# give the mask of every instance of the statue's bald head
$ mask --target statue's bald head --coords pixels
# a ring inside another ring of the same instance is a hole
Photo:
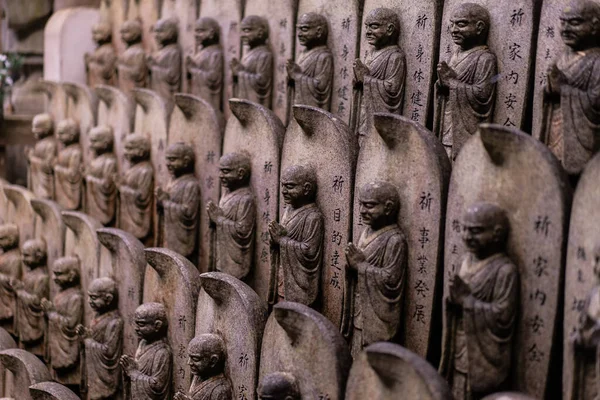
[[[504,250],[510,228],[510,222],[506,211],[498,205],[490,202],[477,202],[468,207],[463,217],[463,239],[466,245],[472,252],[484,254],[493,253]]]
[[[201,29],[208,30],[212,31],[214,41],[218,41],[220,36],[220,26],[217,20],[213,18],[209,17],[202,17],[197,19],[195,23],[195,30]]]
[[[137,42],[141,40],[142,36],[142,26],[139,20],[135,19],[133,20],[129,20],[125,22],[122,26],[120,30],[122,36],[124,40],[133,42]]]
[[[400,32],[400,21],[398,15],[394,10],[387,8],[376,8],[369,12],[369,13],[365,19],[365,25],[369,25],[375,23],[382,25],[386,25],[388,30],[389,38],[390,43],[397,43],[399,38]]]
[[[588,0],[571,0],[563,9],[560,17],[561,23],[561,35],[565,44],[577,51],[598,46],[598,42],[600,37],[600,5],[596,1]]]
[[[171,157],[175,157],[180,158],[184,160],[186,169],[190,170],[193,169],[195,161],[195,156],[194,149],[189,145],[183,142],[176,142],[168,147],[165,154],[167,158]]]
[[[478,29],[474,32],[479,38],[478,43],[486,43],[489,32],[491,21],[490,15],[487,9],[480,5],[475,3],[462,3],[454,9],[452,17],[453,20],[466,19],[475,25]]]
[[[257,391],[259,398],[262,400],[301,400],[301,395],[298,383],[296,379],[292,374],[285,372],[274,372],[262,378]]]
[[[390,183],[382,181],[373,181],[362,186],[360,190],[360,198],[363,199],[367,198],[375,200],[381,204],[390,203],[393,214],[397,215],[400,207],[400,200],[397,187]]]
[[[312,166],[298,165],[293,165],[286,168],[283,172],[281,178],[281,182],[284,187],[289,184],[297,185],[302,188],[302,193],[299,193],[304,199],[305,201],[314,202],[317,191],[317,175],[315,170]]]
[[[230,179],[235,175],[241,182],[248,182],[251,175],[251,160],[249,154],[244,151],[239,152],[227,153],[220,158],[219,165],[221,172],[221,178],[222,182],[226,171],[230,171],[234,174],[229,174]]]
[[[38,136],[44,136],[48,135],[52,133],[53,125],[53,120],[50,114],[46,113],[42,113],[34,116],[32,123],[32,132]]]
[[[298,21],[298,26],[307,25],[313,27],[319,27],[321,30],[321,35],[323,39],[323,42],[327,43],[328,31],[328,24],[327,19],[322,15],[314,12],[310,12],[301,15]]]
[[[241,29],[250,28],[257,29],[259,32],[259,36],[262,40],[266,40],[269,36],[269,27],[268,20],[263,17],[255,15],[251,15],[244,18],[241,23]]]
[[[178,37],[178,22],[177,18],[164,18],[157,21],[153,28],[154,33],[162,32],[161,41],[166,42],[176,42]]]
[[[25,264],[31,267],[45,265],[47,257],[46,246],[46,242],[41,239],[30,239],[25,242],[22,247],[21,250],[23,261]]]
[[[98,22],[92,27],[93,37],[96,42],[103,42],[110,41],[112,34],[112,30],[111,25],[105,22]]]
[[[108,277],[102,277],[93,280],[90,284],[88,288],[88,293],[101,294],[110,294],[116,298],[118,291],[116,283],[112,278]]]
[[[108,149],[112,149],[114,140],[113,130],[110,126],[104,125],[100,125],[91,129],[89,133],[90,140],[93,146],[96,141],[102,144],[104,148]]]
[[[71,272],[76,273],[79,277],[80,269],[80,263],[79,259],[75,256],[67,256],[58,258],[53,264],[52,267],[53,270],[60,271]]]
[[[126,136],[125,144],[125,148],[134,148],[139,150],[146,158],[149,157],[151,149],[151,144],[149,139],[145,135],[137,133],[134,133]]]
[[[59,122],[57,126],[57,134],[60,141],[64,143],[68,143],[75,142],[79,140],[80,130],[79,126],[76,121],[70,118],[68,118]]]
[[[3,248],[4,250],[14,248],[18,246],[19,242],[19,230],[17,225],[9,223],[10,224],[4,224],[0,225],[0,239],[2,242]]]
[[[148,303],[144,303],[138,307],[135,312],[135,319],[140,320],[158,321],[162,323],[162,328],[165,329],[168,325],[168,320],[166,307],[162,303],[150,302]]]

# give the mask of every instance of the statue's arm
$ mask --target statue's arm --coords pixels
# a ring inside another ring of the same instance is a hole
[[[267,52],[264,52],[259,55],[259,59],[257,65],[256,72],[254,73],[244,70],[240,71],[239,74],[240,79],[244,79],[250,82],[251,86],[256,90],[259,91],[271,85],[273,77],[273,57],[271,51]]]
[[[280,237],[280,247],[284,247],[288,248],[288,251],[298,255],[301,259],[308,260],[313,260],[317,255],[321,254],[323,246],[324,226],[322,215],[319,213],[311,213],[306,218],[303,232],[301,236],[300,240],[294,240],[288,236]]]
[[[478,58],[473,83],[462,82],[457,79],[453,79],[450,89],[453,90],[457,90],[464,94],[469,104],[488,103],[495,92],[496,84],[495,78],[497,74],[497,60],[494,54],[490,53],[485,53]]]
[[[393,52],[390,56],[387,62],[387,67],[383,79],[378,79],[371,75],[365,75],[364,80],[365,84],[375,84],[381,87],[389,96],[396,97],[403,91],[404,87],[406,72],[406,62],[404,54],[400,52]]]

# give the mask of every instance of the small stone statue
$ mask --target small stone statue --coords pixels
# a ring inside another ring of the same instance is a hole
[[[516,316],[519,306],[519,270],[506,254],[506,246],[509,230],[509,221],[505,211],[495,204],[480,202],[468,207],[463,222],[463,239],[468,251],[450,284],[446,301],[446,325],[444,331],[442,362],[439,372],[447,378],[452,388],[453,395],[456,400],[478,398],[497,391],[508,379],[511,371],[512,349]]]
[[[54,281],[59,289],[52,302],[45,298],[41,299],[41,307],[48,320],[48,342],[51,367],[55,378],[59,383],[67,385],[78,385],[80,380],[79,375],[79,342],[75,329],[81,322],[83,318],[83,296],[80,285],[80,262],[77,257],[69,256],[57,259],[52,266]]]
[[[108,85],[113,85],[115,76],[117,57],[112,44],[112,30],[110,25],[104,22],[100,22],[92,27],[92,37],[98,46],[93,53],[84,53],[87,75],[87,82],[88,86],[93,87],[99,84]]]
[[[21,265],[22,261],[19,246],[19,231],[17,225],[11,224],[0,225],[0,326],[12,334],[14,330],[14,320],[16,308],[15,299],[15,295],[11,287],[12,281],[21,279],[22,269]]]
[[[436,84],[438,106],[435,132],[442,142],[451,160],[455,159],[462,146],[477,130],[479,124],[491,121],[494,109],[497,68],[497,58],[486,45],[490,26],[490,16],[487,10],[480,5],[472,3],[464,3],[455,10],[450,21],[450,31],[454,42],[458,47],[447,64],[444,60],[437,65],[438,80]]]
[[[244,279],[248,274],[253,261],[253,249],[255,230],[255,223],[256,207],[253,193],[249,185],[251,173],[251,164],[249,156],[244,153],[228,153],[220,158],[220,177],[221,183],[226,192],[222,195],[218,207],[210,200],[207,205],[207,212],[214,230],[216,243],[212,246],[215,250],[214,262],[216,271],[227,273],[239,279]]]
[[[258,388],[257,393],[260,400],[301,400],[302,396],[296,379],[292,374],[284,372],[275,372],[264,377],[261,381]]]
[[[345,250],[348,272],[356,275],[356,289],[352,324],[353,328],[351,347],[353,357],[357,356],[364,347],[375,342],[391,340],[397,335],[403,303],[407,257],[407,244],[405,236],[397,223],[400,203],[397,187],[386,182],[372,182],[363,186],[359,191],[360,211],[363,223],[368,226],[362,233],[356,245],[349,242]]]
[[[241,62],[236,58],[232,59],[230,65],[236,90],[234,92],[236,97],[249,100],[269,108],[271,107],[271,98],[273,83],[273,55],[268,45],[269,31],[268,21],[262,17],[252,15],[244,18],[241,23],[241,39],[243,44],[248,46],[249,50],[244,56]]]
[[[360,119],[358,123],[358,133],[361,138],[365,136],[372,125],[372,113],[380,112],[400,114],[402,110],[406,72],[406,60],[405,55],[398,45],[400,33],[400,24],[398,15],[395,11],[385,8],[376,8],[369,13],[365,20],[365,33],[367,41],[373,50],[366,55],[364,64],[359,58],[355,60],[353,65],[355,86],[358,90],[362,90],[362,99],[360,105]]]
[[[151,145],[149,139],[140,134],[131,134],[126,137],[124,148],[124,154],[131,167],[125,171],[118,185],[120,199],[119,224],[121,229],[130,233],[143,242],[148,242],[152,237],[152,210],[154,186],[154,172],[150,157]]]
[[[561,17],[561,36],[568,49],[550,66],[547,75],[547,83],[544,90],[544,118],[542,130],[542,140],[561,161],[567,172],[571,174],[579,174],[593,154],[600,149],[600,114],[598,114],[598,104],[600,100],[600,23],[600,5],[596,2],[589,0],[568,1]]]
[[[180,92],[182,68],[181,61],[181,51],[178,44],[178,24],[176,19],[172,18],[167,18],[157,21],[153,28],[154,37],[158,50],[152,54],[147,56],[146,61],[150,76],[150,81],[149,88],[156,92],[167,101],[171,103],[174,92]]]
[[[37,198],[44,199],[54,199],[54,186],[53,165],[57,156],[58,144],[53,134],[53,122],[52,117],[48,114],[38,114],[33,118],[32,127],[32,131],[36,139],[36,143],[33,149],[29,150],[27,157],[29,164],[29,187]]]
[[[171,400],[171,385],[173,364],[171,347],[168,342],[167,333],[168,322],[166,308],[161,303],[145,303],[138,307],[135,312],[134,321],[140,341],[134,358],[128,355],[121,356],[120,363],[124,374],[129,382],[129,400]]]
[[[156,190],[156,198],[157,210],[163,219],[159,244],[193,260],[197,250],[200,196],[200,186],[194,174],[195,157],[193,148],[181,141],[168,147],[165,154],[166,166],[173,178],[164,191],[160,186]]]
[[[142,27],[140,22],[136,20],[125,21],[120,30],[122,41],[126,44],[127,48],[119,57],[117,62],[118,78],[118,86],[120,90],[126,93],[130,93],[133,88],[144,88],[147,84],[147,78],[146,55],[142,45]]]
[[[327,45],[328,35],[328,26],[326,18],[319,14],[311,12],[302,15],[299,19],[297,29],[298,42],[306,48],[299,55],[298,65],[291,59],[287,60],[286,66],[289,84],[294,87],[294,104],[300,104],[318,107],[329,111],[331,104],[331,95],[333,84],[333,72],[334,64],[332,52]]]
[[[80,209],[82,201],[83,181],[83,170],[84,170],[82,149],[79,142],[80,134],[78,123],[71,119],[67,119],[60,122],[57,127],[57,133],[59,141],[64,145],[63,149],[59,151],[57,160],[54,166],[56,201],[60,205],[66,210],[76,210]]]
[[[49,296],[49,279],[46,262],[47,254],[45,242],[39,239],[33,239],[25,242],[21,250],[24,269],[22,280],[12,280],[10,288],[16,293],[17,304],[16,329],[20,343],[20,347],[38,356],[45,356],[44,338],[46,331],[46,326],[44,318],[44,313],[41,306],[41,300]]]
[[[270,222],[269,229],[272,245],[276,257],[271,257],[275,262],[273,268],[277,278],[275,287],[270,288],[271,302],[287,300],[311,306],[318,297],[324,247],[324,221],[322,213],[316,203],[317,183],[317,177],[315,171],[310,167],[295,165],[287,168],[282,174],[281,181],[283,199],[287,206],[279,224],[275,221]],[[275,289],[278,293],[275,300]]]
[[[87,393],[90,400],[107,400],[115,398],[120,386],[121,373],[119,362],[123,348],[123,332],[124,324],[118,309],[118,293],[115,281],[111,278],[103,277],[92,281],[88,290],[89,304],[96,313],[88,329],[81,324],[76,327],[76,332],[83,341],[84,347],[83,354],[84,372],[82,388]]]
[[[193,377],[188,396],[180,392],[175,394],[174,400],[228,400],[233,399],[233,392],[231,383],[225,375],[225,365],[227,358],[226,346],[224,341],[219,335],[213,334],[203,334],[196,337],[190,342],[188,350],[189,361],[188,362]]]
[[[113,151],[113,147],[114,137],[112,128],[108,126],[97,126],[89,131],[90,146],[96,157],[91,161],[85,172],[86,190],[86,199],[87,213],[104,225],[111,225],[115,219],[116,209],[117,188],[115,181],[118,177],[117,159]]]
[[[211,104],[215,110],[222,110],[222,105],[224,74],[224,56],[222,47],[220,43],[220,27],[218,23],[214,18],[204,17],[197,20],[195,24],[194,34],[196,43],[196,52],[192,55],[186,55],[186,64],[189,83],[190,93],[199,97],[205,100]]]

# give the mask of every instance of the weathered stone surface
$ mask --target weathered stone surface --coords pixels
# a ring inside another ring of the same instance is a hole
[[[98,106],[98,100],[94,92],[88,87],[82,84],[66,83],[61,83],[63,89],[67,97],[67,110],[66,117],[75,120],[79,127],[79,140],[82,150],[84,165],[88,165],[91,158],[89,134],[90,129],[96,125]]]
[[[0,395],[5,396],[9,396],[13,389],[13,378],[12,374],[5,370],[4,366],[0,366]],[[18,347],[15,341],[11,335],[4,329],[0,327],[0,351],[11,349],[15,349]]]
[[[36,83],[36,89],[44,94],[46,98],[45,103],[45,109],[47,113],[51,115],[55,125],[66,117],[67,111],[67,97],[61,84],[55,81],[47,80],[43,80]]]
[[[297,17],[309,12],[315,12],[324,16],[329,21],[329,32],[328,45],[334,57],[334,76],[331,106],[331,112],[347,123],[351,113],[351,104],[353,96],[352,85],[353,74],[352,65],[358,54],[360,25],[360,2],[356,0],[348,0],[333,2],[326,0],[299,0]],[[295,51],[296,55],[295,59],[298,60],[303,47],[296,38]]]
[[[55,382],[42,382],[30,386],[29,389],[30,395],[33,400],[76,400],[80,399],[75,393],[65,386]]]
[[[156,248],[145,249],[146,259],[150,266],[147,270],[144,285],[144,303],[154,301],[162,303],[166,307],[169,320],[168,337],[173,353],[173,391],[187,391],[190,385],[191,380],[186,351],[188,345],[194,334],[197,301],[200,290],[200,281],[198,269],[182,256],[168,249]]]
[[[319,185],[316,202],[324,217],[325,233],[323,259],[323,269],[321,277],[322,313],[338,327],[342,325],[342,317],[344,313],[343,301],[345,297],[346,265],[343,250],[349,238],[351,226],[352,191],[354,186],[354,168],[357,148],[355,135],[351,134],[346,124],[333,115],[318,108],[306,106],[293,106],[294,119],[290,122],[285,135],[282,153],[281,172],[293,165],[311,166],[316,172]],[[280,205],[280,215],[283,215],[283,201]]]
[[[205,333],[219,333],[227,345],[227,359],[226,366],[227,374],[233,385],[233,398],[246,398],[250,400],[256,399],[256,388],[258,381],[258,373],[262,336],[267,317],[267,304],[249,286],[230,275],[218,272],[211,272],[200,275],[202,288],[198,300],[198,306],[196,312],[196,337]]]
[[[392,343],[380,342],[368,346],[353,363],[346,388],[346,400],[361,399],[397,399],[398,397],[437,400],[448,400],[452,399],[451,393],[447,383],[427,361],[403,347]]]
[[[153,26],[159,18],[160,8],[157,0],[125,0],[129,2],[126,9],[126,20],[131,20],[138,19],[141,21],[143,34],[142,33],[143,47],[149,52],[153,51],[156,49],[152,34],[152,28]]]
[[[279,189],[279,155],[284,133],[284,126],[274,113],[264,107],[246,100],[232,99],[230,103],[232,115],[229,119],[225,130],[223,146],[223,154],[246,151],[250,155],[251,163],[251,170],[250,187],[254,195],[256,209],[255,238],[253,272],[251,271],[248,282],[263,300],[267,300],[268,281],[270,274],[270,261],[268,233],[268,224],[270,220],[277,220],[277,201]]]
[[[499,393],[496,393],[489,396],[487,396],[483,399],[481,400],[534,400],[534,398],[521,393],[513,392],[503,392]]]
[[[550,366],[554,331],[557,327],[558,299],[561,283],[561,262],[564,252],[564,232],[570,195],[564,173],[548,149],[533,138],[519,131],[498,126],[483,124],[476,135],[466,143],[454,166],[449,190],[446,220],[444,294],[448,294],[449,280],[461,266],[461,257],[465,252],[461,220],[466,209],[478,201],[488,201],[496,204],[506,211],[510,224],[507,252],[518,268],[520,277],[519,306],[515,344],[512,361],[513,378],[509,385],[511,389],[522,391],[536,397],[544,397],[548,380],[548,371]],[[543,325],[531,323],[543,320]]]
[[[387,114],[374,114],[374,120],[359,152],[356,172],[353,227],[353,243],[357,243],[365,227],[360,214],[358,190],[368,183],[376,181],[387,182],[396,186],[400,200],[400,210],[397,222],[407,239],[408,249],[408,263],[404,277],[405,283],[401,329],[404,346],[424,358],[428,356],[431,346],[438,336],[440,326],[435,322],[439,314],[437,297],[442,271],[441,250],[443,246],[444,219],[447,193],[450,175],[450,164],[442,146],[428,130],[408,118]]]
[[[344,399],[345,386],[351,363],[350,353],[346,344],[338,329],[322,315],[308,307],[297,303],[283,302],[276,305],[268,320],[263,337],[261,355],[259,388],[263,383],[266,376],[276,372],[285,372],[295,376],[302,398],[328,398],[332,400]]]
[[[17,185],[4,184],[3,186],[4,192],[8,201],[6,216],[6,223],[14,223],[19,227],[20,241],[21,245],[30,239],[34,238],[36,222],[35,214],[30,202],[34,198],[33,193]]]
[[[50,373],[42,361],[32,354],[24,350],[18,349],[8,349],[0,352],[0,364],[14,375],[14,385],[13,392],[9,393],[9,397],[21,400],[33,400],[29,393],[29,386],[39,383],[52,381]]]

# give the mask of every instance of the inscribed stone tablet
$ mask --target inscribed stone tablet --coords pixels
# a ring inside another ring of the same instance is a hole
[[[3,189],[8,201],[8,204],[5,223],[11,223],[16,224],[19,228],[20,246],[28,240],[34,238],[36,218],[34,217],[36,216],[30,202],[34,197],[33,193],[22,187],[17,185],[4,184]]]
[[[374,114],[374,124],[364,140],[359,153],[355,185],[353,232],[353,242],[357,243],[364,228],[360,217],[358,191],[363,185],[375,181],[389,182],[397,187],[400,198],[400,211],[397,222],[408,240],[408,262],[405,278],[403,322],[403,345],[423,357],[429,356],[430,340],[439,340],[439,326],[434,323],[439,302],[436,298],[439,291],[435,282],[440,282],[442,271],[442,262],[441,251],[443,247],[444,218],[446,205],[446,197],[450,174],[450,164],[442,146],[430,131],[404,117],[387,114]]]
[[[482,124],[478,133],[465,144],[454,165],[449,191],[446,221],[444,295],[448,293],[449,279],[457,272],[466,249],[462,239],[462,219],[466,209],[478,201],[489,201],[506,210],[510,223],[507,254],[519,269],[520,291],[520,305],[512,363],[513,380],[510,385],[510,390],[518,390],[538,398],[545,397],[553,345],[552,338],[558,323],[557,318],[565,237],[564,230],[568,218],[567,209],[570,199],[570,195],[564,172],[546,147],[530,136],[519,131],[495,125]]]
[[[30,386],[29,388],[30,394],[33,400],[76,400],[80,399],[76,394],[65,386],[55,382],[42,382]]]
[[[202,288],[198,300],[198,305],[196,313],[196,327],[195,336],[207,333],[219,333],[227,345],[226,374],[232,382],[235,399],[256,400],[256,389],[263,331],[267,318],[267,305],[249,286],[237,279],[227,274],[218,272],[211,272],[200,275]]]
[[[12,374],[5,370],[5,369],[2,365],[0,368],[0,396],[9,396],[10,391],[12,391],[13,381]],[[11,335],[4,329],[0,327],[0,351],[17,348],[17,344]]]
[[[352,81],[353,77],[353,63],[358,55],[359,40],[361,16],[359,0],[341,0],[337,1],[323,0],[299,0],[297,17],[310,12],[315,12],[322,15],[328,20],[329,28],[328,46],[334,56],[334,79],[332,93],[331,112],[345,122],[349,121],[353,95]],[[295,60],[299,59],[300,52],[303,48],[296,38],[295,50],[296,54]]]
[[[7,349],[0,352],[0,364],[14,374],[14,384],[13,393],[9,393],[9,397],[21,400],[33,400],[29,393],[29,386],[38,383],[51,381],[51,375],[44,363],[34,355],[22,349]]]
[[[282,153],[282,171],[292,165],[312,166],[317,174],[318,189],[317,194],[317,204],[324,217],[325,236],[321,282],[322,313],[339,328],[342,324],[346,263],[343,250],[350,238],[352,205],[356,143],[355,135],[351,134],[346,124],[330,113],[314,107],[304,106],[293,106],[293,119],[287,128]],[[280,204],[280,214],[283,215],[283,204]]]
[[[83,162],[84,165],[89,165],[91,157],[89,131],[92,127],[96,126],[96,119],[98,107],[98,102],[95,93],[88,87],[83,85],[68,83],[62,83],[63,89],[67,97],[67,112],[66,117],[71,118],[78,123],[80,131],[80,137],[79,142],[82,148]]]
[[[128,0],[129,2],[127,13],[127,20],[139,19],[142,24],[142,38],[143,46],[148,54],[156,49],[152,28],[155,23],[159,18],[159,13],[160,11],[157,6],[157,0]]]
[[[44,93],[46,97],[45,111],[52,116],[55,128],[57,123],[66,117],[67,109],[67,97],[61,84],[57,82],[47,80],[43,80],[38,82],[36,89]]]

